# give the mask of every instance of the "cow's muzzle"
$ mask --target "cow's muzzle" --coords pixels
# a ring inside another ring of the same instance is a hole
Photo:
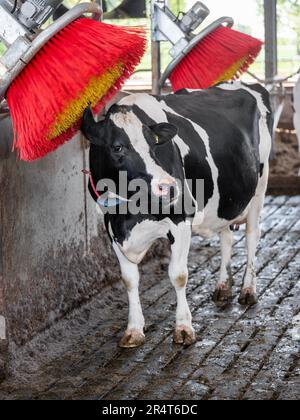
[[[179,188],[177,183],[175,179],[171,178],[169,179],[164,179],[158,182],[154,187],[154,195],[158,198],[166,202],[171,203],[175,202],[178,199],[179,195]]]

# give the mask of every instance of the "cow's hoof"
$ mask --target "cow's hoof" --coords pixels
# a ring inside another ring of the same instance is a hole
[[[232,288],[230,287],[224,286],[226,287],[217,287],[213,295],[213,301],[216,305],[218,307],[224,307],[228,305],[232,302],[233,298],[232,292]]]
[[[135,329],[131,329],[126,331],[123,337],[119,343],[120,348],[135,348],[141,346],[145,343],[145,335],[140,331]]]
[[[189,346],[195,343],[196,339],[195,333],[193,329],[193,328],[183,325],[176,327],[174,335],[174,342],[177,344],[182,344],[186,346]]]
[[[256,293],[250,288],[242,290],[242,291],[239,297],[239,299],[238,301],[240,305],[245,306],[253,306],[257,304],[258,302],[258,298]]]

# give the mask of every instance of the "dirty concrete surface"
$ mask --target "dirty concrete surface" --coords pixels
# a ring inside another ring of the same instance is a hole
[[[276,134],[275,145],[276,154],[275,159],[271,160],[270,165],[270,177],[277,176],[285,177],[292,176],[296,176],[299,174],[300,164],[299,145],[295,130],[290,130],[278,129]]]
[[[127,350],[119,349],[117,344],[126,326],[127,316],[127,298],[121,282],[108,286],[82,307],[72,312],[52,328],[41,333],[25,346],[15,349],[9,378],[0,385],[0,399],[102,399],[106,400],[133,399],[255,400],[300,399],[300,235],[300,197],[282,197],[268,197],[263,215],[262,236],[257,260],[259,275],[258,290],[260,297],[259,304],[253,308],[243,308],[238,305],[237,298],[241,284],[246,261],[243,230],[236,234],[233,261],[235,284],[235,298],[231,306],[222,310],[215,308],[211,298],[217,280],[220,263],[220,251],[218,238],[209,241],[194,237],[189,260],[190,279],[188,289],[188,299],[192,310],[197,337],[196,345],[187,348],[172,344],[172,336],[175,318],[176,298],[175,293],[167,277],[167,260],[151,260],[142,267],[141,296],[146,320],[146,344],[139,349]]]

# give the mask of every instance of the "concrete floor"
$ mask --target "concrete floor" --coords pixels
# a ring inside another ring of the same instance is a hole
[[[218,240],[205,241],[197,237],[193,239],[189,265],[190,275],[188,298],[192,309],[197,336],[197,343],[188,349],[173,344],[172,340],[176,303],[175,294],[166,275],[167,260],[160,264],[156,261],[149,262],[142,270],[142,300],[147,326],[146,334],[147,340],[143,347],[135,350],[120,350],[117,344],[126,326],[127,312],[127,300],[121,283],[106,289],[86,305],[35,338],[31,343],[16,351],[17,356],[12,365],[12,377],[0,385],[0,399],[244,399],[300,399],[300,196],[294,197],[268,197],[264,211],[262,229],[263,233],[258,256],[260,302],[255,308],[241,308],[237,302],[246,260],[244,244],[244,231],[237,232],[234,250],[233,267],[235,274],[235,299],[232,305],[224,310],[217,309],[212,302],[211,298],[219,271],[220,255]]]

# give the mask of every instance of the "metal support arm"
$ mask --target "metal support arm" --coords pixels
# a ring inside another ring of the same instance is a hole
[[[191,40],[188,44],[172,62],[168,66],[161,78],[159,84],[162,89],[166,81],[170,75],[177,66],[190,51],[202,40],[207,36],[214,31],[223,24],[227,24],[228,27],[232,27],[234,24],[234,20],[230,17],[222,17],[208,26]]]
[[[32,42],[27,35],[18,37],[5,54],[0,60],[0,103],[4,98],[7,90],[12,82],[20,73],[37,53],[50,39],[65,27],[84,14],[92,14],[93,19],[100,20],[102,16],[102,10],[98,4],[92,3],[83,3],[76,6],[56,21],[46,29],[41,32]]]

